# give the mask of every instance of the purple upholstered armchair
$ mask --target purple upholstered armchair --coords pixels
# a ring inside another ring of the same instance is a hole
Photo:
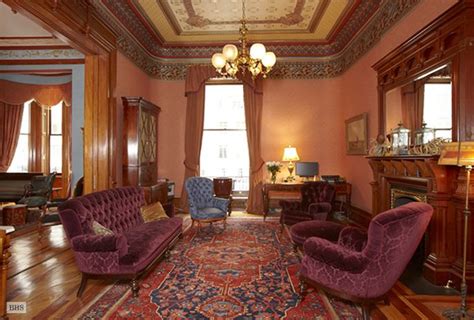
[[[282,208],[280,219],[280,223],[283,225],[292,225],[298,222],[314,220],[326,220],[327,216],[331,211],[335,195],[335,190],[333,186],[326,182],[320,181],[314,182],[306,182],[302,187],[301,191],[302,195],[302,201],[286,200],[281,200],[280,205]]]
[[[364,320],[369,318],[371,304],[383,299],[387,301],[386,294],[396,282],[410,260],[423,236],[431,218],[433,210],[430,205],[418,202],[413,202],[406,205],[387,211],[376,216],[370,223],[367,235],[367,242],[360,237],[364,235],[358,229],[351,227],[343,228],[339,236],[338,243],[334,243],[328,240],[316,237],[311,237],[304,242],[304,254],[300,271],[300,283],[302,295],[305,295],[306,283],[317,286],[336,296],[362,304]]]

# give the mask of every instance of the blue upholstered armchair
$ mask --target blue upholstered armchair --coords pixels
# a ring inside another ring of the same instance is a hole
[[[211,223],[216,221],[223,220],[225,229],[227,212],[230,200],[221,198],[215,197],[213,191],[213,183],[211,179],[203,177],[193,177],[187,179],[185,183],[185,187],[188,194],[189,209],[193,225],[196,220],[199,226],[201,222]]]

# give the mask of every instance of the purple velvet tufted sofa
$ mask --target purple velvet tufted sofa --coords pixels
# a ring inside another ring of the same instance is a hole
[[[382,299],[388,301],[385,295],[399,278],[414,253],[424,234],[433,213],[433,209],[430,205],[419,202],[413,202],[406,205],[387,211],[376,216],[371,222],[366,236],[360,229],[352,227],[343,228],[340,232],[338,243],[317,237],[310,237],[304,243],[304,256],[301,264],[300,275],[300,283],[303,297],[307,283],[320,287],[332,294],[362,304],[364,319],[369,319],[370,308],[373,303]]]
[[[139,286],[137,282],[140,276],[150,269],[158,259],[172,247],[182,233],[182,218],[175,217],[144,223],[140,213],[140,207],[145,203],[143,190],[138,187],[122,187],[93,193],[66,201],[59,208],[59,215],[75,256],[77,265],[82,274],[82,281],[77,295],[81,296],[87,283],[87,279],[93,276],[104,276],[123,277],[131,279],[131,285],[134,296],[138,295]],[[95,235],[92,229],[92,224],[94,220],[113,231],[114,235]]]

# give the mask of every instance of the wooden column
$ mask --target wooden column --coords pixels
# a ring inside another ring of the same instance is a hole
[[[112,172],[115,172],[114,157],[109,147],[114,145],[115,139],[113,139],[113,125],[115,121],[115,115],[111,100],[109,103],[108,89],[110,86],[110,81],[111,63],[113,63],[108,54],[103,55],[90,55],[86,56],[86,67],[85,72],[86,76],[85,91],[90,91],[91,94],[86,95],[84,119],[84,162],[85,192],[87,193],[112,187],[113,181]],[[93,89],[98,87],[98,91]]]
[[[453,204],[454,202],[452,229],[453,234],[457,235],[453,240],[453,247],[455,251],[455,258],[452,265],[451,272],[454,276],[452,279],[458,287],[460,284],[462,275],[463,259],[464,220],[465,197],[466,193],[466,173],[464,169],[460,167],[458,176],[456,180],[456,190],[453,197]],[[474,221],[472,213],[471,215],[469,220],[468,235],[467,260],[466,275],[466,280],[470,294],[474,292],[474,245],[473,247]],[[469,207],[472,212],[474,212],[474,183],[471,179],[469,197]]]

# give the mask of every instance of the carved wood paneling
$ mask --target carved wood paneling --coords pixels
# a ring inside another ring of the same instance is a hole
[[[38,0],[32,1],[9,0],[2,0],[9,6],[16,11],[26,16],[72,47],[86,54],[106,54],[116,49],[116,37],[112,31],[100,20],[91,3],[87,0],[63,1]]]
[[[414,177],[419,177],[419,172],[415,162],[411,161],[403,160],[401,161],[406,171],[407,175],[407,176]]]
[[[116,140],[114,136],[115,120],[115,112],[116,54],[116,36],[113,31],[100,20],[91,2],[86,0],[64,1],[39,0],[35,1],[3,0],[7,5],[34,21],[70,46],[85,54],[85,78],[84,145],[84,187],[86,193],[112,187],[116,184],[115,179]]]
[[[424,74],[444,64],[451,63],[451,67],[453,83],[453,138],[457,140],[458,128],[459,127],[459,140],[473,140],[472,123],[474,123],[474,93],[471,88],[474,84],[474,0],[462,0],[440,17],[432,22],[421,31],[391,52],[373,66],[377,73],[379,101],[379,133],[386,134],[384,98],[386,92],[392,89],[406,84]]]
[[[405,85],[432,70],[449,63],[451,68],[453,113],[453,141],[469,141],[474,140],[474,69],[474,0],[462,0],[419,32],[379,61],[372,67],[377,71],[379,114],[379,133],[385,134],[385,93],[393,88]],[[462,173],[455,167],[438,166],[436,158],[412,158],[420,178],[425,180],[429,203],[434,207],[434,214],[430,225],[429,232],[431,250],[425,264],[424,275],[434,283],[443,284],[449,279],[459,285],[462,253],[462,195],[466,188]],[[383,173],[374,173],[373,194],[378,199],[373,201],[375,214],[384,206],[386,194],[382,182],[388,179],[387,173],[396,171],[387,170]],[[467,278],[469,291],[471,290],[474,277],[473,249],[469,248],[468,256]],[[370,159],[369,162],[381,161],[386,169],[393,165],[389,159]],[[405,169],[413,174],[413,165],[405,163]],[[376,166],[371,164],[372,169]]]
[[[428,229],[427,253],[423,271],[425,278],[438,285],[445,285],[448,280],[452,280],[454,284],[459,285],[460,281],[462,263],[463,212],[466,187],[466,176],[464,171],[455,166],[448,166],[438,165],[438,156],[408,156],[404,157],[369,157],[369,163],[373,171],[374,179],[371,183],[373,198],[373,216],[391,207],[391,192],[395,189],[405,190],[426,195],[426,200],[434,209],[433,216]],[[471,276],[474,264],[474,249],[469,247],[468,258],[468,284],[471,285],[473,281]],[[474,207],[474,192],[471,192],[472,201],[470,205]],[[401,164],[407,169],[403,171],[396,168]],[[474,182],[471,182],[471,191],[474,191]],[[470,228],[474,228],[472,220]]]

